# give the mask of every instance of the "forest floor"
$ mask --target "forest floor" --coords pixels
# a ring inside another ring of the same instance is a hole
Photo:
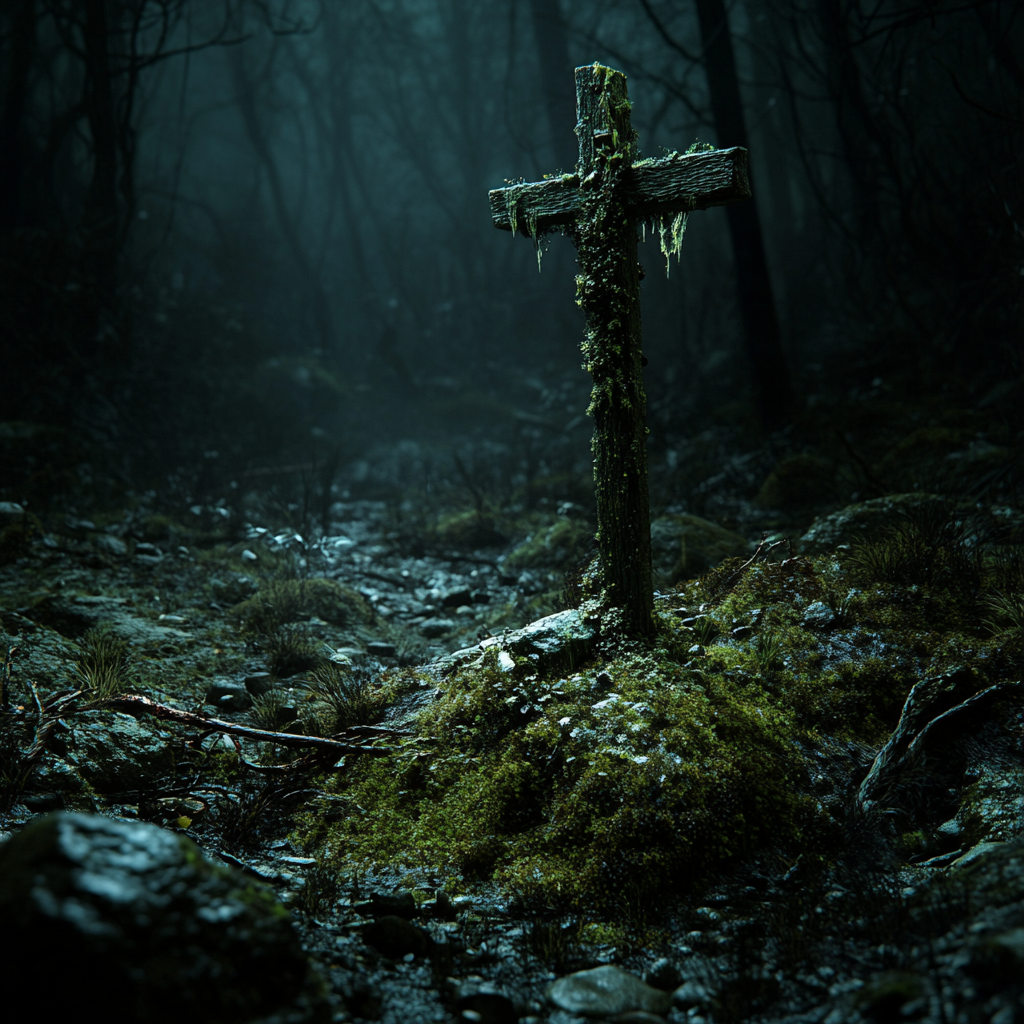
[[[913,1021],[1008,1024],[1024,1015],[1024,703],[1020,695],[1023,508],[1003,487],[1020,461],[1019,440],[969,410],[895,404],[882,393],[850,403],[844,423],[744,446],[723,426],[671,440],[652,456],[658,637],[644,646],[597,637],[579,612],[578,574],[593,536],[585,467],[553,456],[499,498],[482,471],[487,449],[440,495],[414,489],[416,448],[398,446],[370,457],[332,488],[328,527],[310,530],[308,510],[251,494],[175,504],[144,493],[90,506],[87,489],[39,517],[6,506],[0,610],[11,711],[4,716],[2,831],[12,836],[52,810],[82,811],[125,823],[150,822],[194,841],[207,856],[269,886],[288,908],[319,979],[316,1006],[274,1019],[574,1022],[596,1015],[626,1022]],[[256,729],[349,743],[345,757],[317,760],[281,739],[244,735]],[[117,704],[128,693],[203,719],[176,722]],[[588,977],[576,972],[613,965],[630,973]],[[555,615],[525,637],[522,626]]]

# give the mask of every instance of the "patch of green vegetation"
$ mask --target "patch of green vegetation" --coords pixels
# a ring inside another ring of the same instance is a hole
[[[252,635],[269,634],[301,618],[313,615],[335,625],[371,624],[377,618],[370,604],[357,592],[332,580],[321,578],[307,580],[295,579],[270,581],[263,584],[257,594],[233,608],[231,615],[241,622],[244,630]]]
[[[638,908],[658,890],[687,888],[724,861],[770,842],[793,843],[816,815],[794,786],[802,756],[792,742],[792,726],[761,689],[719,675],[706,680],[680,666],[652,654],[615,659],[599,673],[595,668],[563,680],[517,679],[499,670],[492,656],[482,669],[463,671],[451,680],[442,699],[421,717],[417,739],[393,757],[355,765],[341,785],[364,814],[335,825],[330,839],[354,857],[442,865],[471,876],[493,875],[526,903],[567,907],[590,905],[601,913],[643,917]],[[654,888],[638,897],[634,889],[640,878]]]
[[[1024,648],[1006,629],[993,637],[983,622],[994,582],[1013,583],[1018,563],[1005,554],[976,553],[966,531],[942,521],[908,523],[872,542],[894,545],[894,557],[853,553],[763,561],[733,559],[673,590],[652,644],[623,646],[565,676],[533,674],[525,663],[503,673],[495,649],[443,682],[441,699],[420,714],[414,735],[386,758],[356,762],[328,784],[354,808],[349,817],[329,824],[310,813],[299,830],[308,849],[327,841],[346,863],[423,865],[464,878],[490,878],[541,915],[582,913],[622,945],[630,936],[651,935],[661,902],[671,893],[696,889],[733,861],[767,850],[785,853],[813,847],[826,859],[839,847],[840,827],[810,793],[810,758],[817,747],[849,742],[877,747],[894,729],[911,686],[925,676],[968,662],[975,690],[1014,673]],[[834,617],[804,614],[818,601],[832,610]]]
[[[116,696],[126,691],[131,685],[129,649],[129,641],[110,632],[99,629],[86,631],[78,643],[81,654],[75,663],[82,687],[92,699],[101,700]]]
[[[329,736],[354,725],[369,724],[375,720],[380,706],[380,687],[375,685],[371,673],[362,669],[353,669],[331,662],[323,662],[313,670],[312,675],[305,685],[304,702],[301,719],[306,734]]]
[[[554,523],[537,530],[525,541],[512,550],[503,561],[503,568],[509,571],[546,566],[564,566],[580,559],[593,542],[593,532],[590,526],[568,518],[561,518]]]

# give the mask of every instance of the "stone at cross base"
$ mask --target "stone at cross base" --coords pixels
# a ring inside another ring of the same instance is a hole
[[[558,230],[569,235],[578,251],[577,302],[586,315],[583,361],[594,382],[588,411],[595,420],[593,449],[601,578],[602,627],[640,638],[654,632],[650,529],[639,288],[641,271],[637,258],[637,224],[660,220],[664,252],[666,231],[671,234],[670,248],[677,253],[687,213],[750,198],[746,149],[740,148],[639,160],[624,74],[596,63],[575,69],[579,162],[576,173],[490,191],[489,198],[495,226],[531,237],[539,247],[542,234]]]

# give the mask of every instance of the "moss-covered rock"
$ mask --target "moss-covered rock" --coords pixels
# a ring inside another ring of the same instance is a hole
[[[267,889],[205,859],[192,841],[152,825],[61,813],[35,821],[0,847],[0,915],[18,939],[4,953],[4,972],[32,992],[36,1011],[47,1020],[81,1015],[83,1007],[101,1007],[104,1019],[116,1024],[141,1021],[168,1022],[192,1018],[224,1024],[252,1021],[285,1010],[297,1014],[288,1020],[324,1019],[312,1010],[317,1001],[308,966],[286,913]],[[61,984],[53,984],[52,963],[61,964]]]
[[[909,514],[941,510],[947,505],[947,499],[939,495],[924,493],[906,493],[889,495],[853,504],[833,513],[817,518],[800,540],[800,550],[805,554],[812,555],[832,552],[841,545],[845,545],[879,536],[889,527],[894,526]]]

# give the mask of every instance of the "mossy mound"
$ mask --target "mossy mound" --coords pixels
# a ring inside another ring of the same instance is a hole
[[[468,551],[505,544],[509,538],[499,528],[492,516],[474,511],[463,511],[442,516],[434,530],[434,541],[444,547],[464,551]]]
[[[651,523],[652,560],[661,585],[697,577],[727,558],[746,554],[750,546],[744,537],[696,515],[676,514],[659,517]]]
[[[813,845],[816,857],[837,854],[851,796],[823,796],[819,785],[823,763],[870,749],[866,764],[896,726],[909,690],[919,679],[966,665],[965,695],[1012,676],[1024,660],[1024,629],[986,617],[986,601],[997,581],[1009,592],[1022,585],[1014,560],[967,545],[954,516],[936,528],[939,542],[923,575],[893,579],[861,548],[829,555],[750,564],[736,556],[669,594],[655,644],[608,654],[564,675],[497,660],[496,648],[444,681],[440,698],[419,716],[416,735],[391,756],[357,763],[329,784],[359,812],[330,827],[313,814],[304,826],[308,843],[327,842],[354,862],[418,864],[472,878],[493,878],[519,899],[536,906],[578,908],[609,920],[640,920],[668,893],[696,889],[730,862],[765,851],[792,857]],[[848,766],[834,776],[862,777],[865,767]]]
[[[341,626],[368,625],[376,621],[376,615],[371,605],[357,592],[332,580],[321,578],[304,580],[271,581],[263,584],[255,595],[232,608],[232,615],[239,620],[248,631],[255,633],[271,633],[283,626],[304,617],[315,616],[331,624]]]
[[[510,552],[503,560],[502,567],[505,571],[513,572],[535,568],[568,568],[582,559],[593,544],[593,530],[588,525],[569,518],[561,518],[553,524],[540,528]]]

